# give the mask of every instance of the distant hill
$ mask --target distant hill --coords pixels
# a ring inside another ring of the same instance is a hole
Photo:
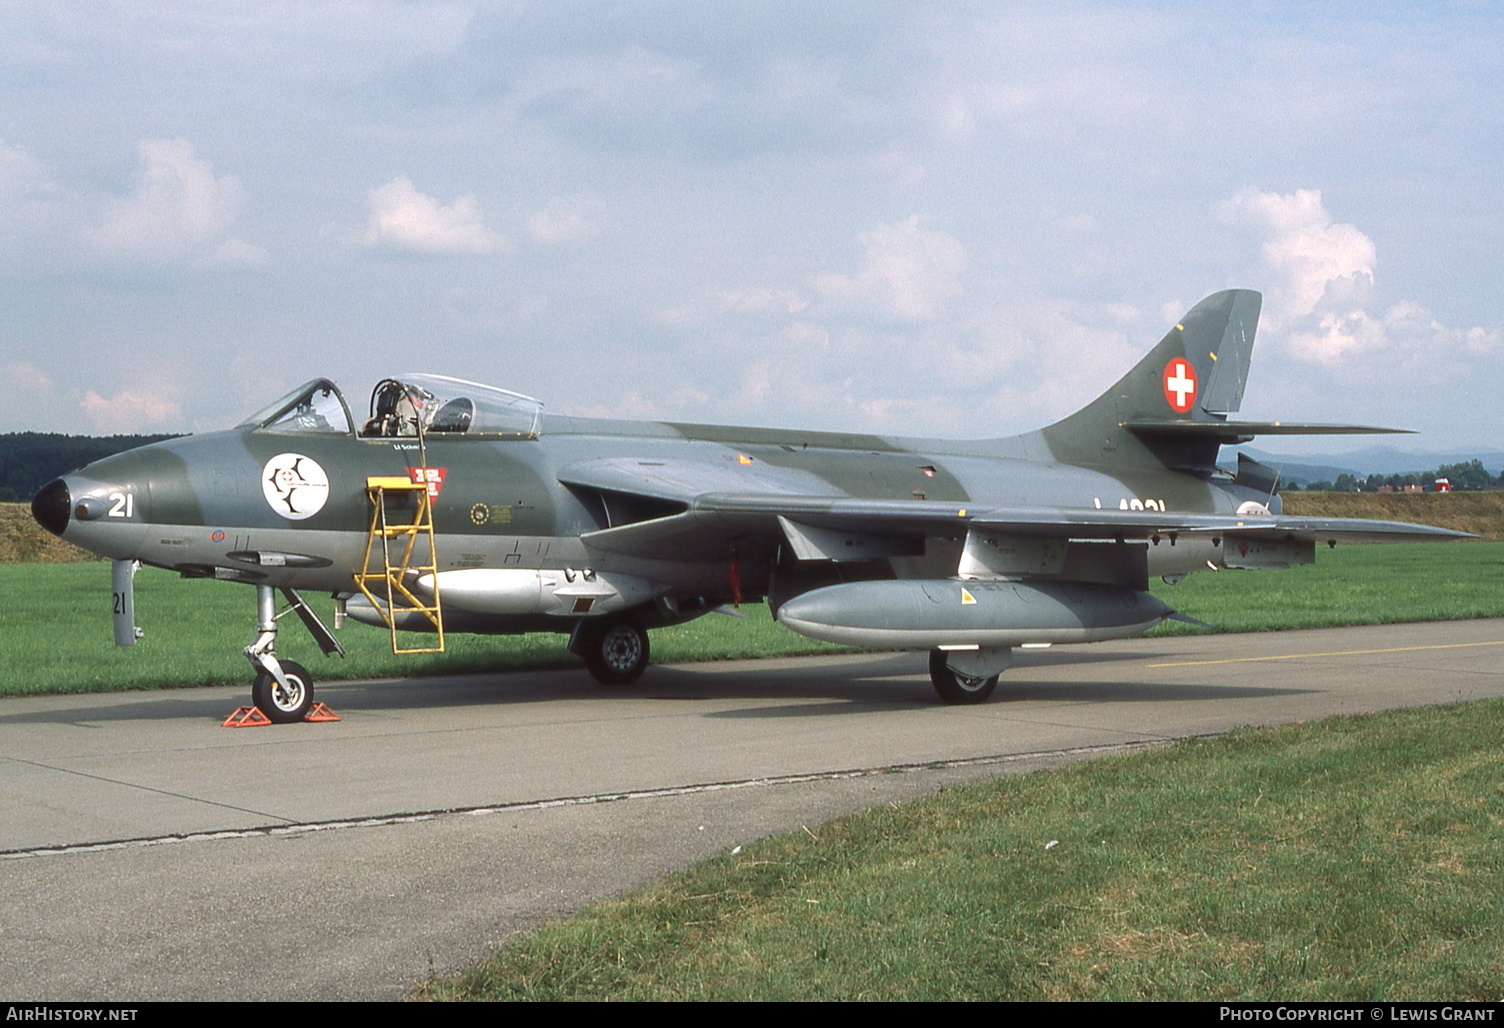
[[[1283,511],[1288,514],[1315,517],[1346,517],[1413,522],[1473,533],[1493,541],[1504,541],[1504,491],[1460,493],[1363,493],[1295,492],[1283,494]]]
[[[36,524],[27,505],[16,503],[0,503],[0,564],[17,563],[57,563],[89,561],[98,559],[92,554],[51,535]]]
[[[171,434],[146,435],[78,436],[50,433],[23,432],[0,434],[0,502],[28,501],[41,486],[90,462],[143,445],[177,437]]]
[[[1434,468],[1444,464],[1466,463],[1476,459],[1482,462],[1485,468],[1497,476],[1504,467],[1504,450],[1482,448],[1466,450],[1429,451],[1404,449],[1391,445],[1375,445],[1327,457],[1307,458],[1313,462],[1349,463],[1362,475],[1400,473]]]
[[[1304,486],[1315,481],[1333,481],[1344,472],[1362,478],[1372,474],[1389,475],[1433,470],[1445,464],[1465,463],[1478,459],[1494,476],[1504,470],[1504,451],[1488,448],[1442,451],[1409,451],[1390,445],[1374,445],[1354,450],[1328,454],[1279,454],[1251,445],[1227,448],[1222,457],[1225,466],[1232,467],[1237,462],[1232,453],[1239,450],[1261,462],[1281,469],[1283,480]]]
[[[1334,465],[1299,462],[1305,458],[1290,458],[1264,452],[1251,447],[1241,447],[1241,451],[1254,459],[1279,471],[1282,488],[1294,485],[1304,488],[1315,482],[1332,482],[1345,473],[1360,477],[1353,467],[1345,465]],[[1236,466],[1236,457],[1230,458],[1223,456],[1222,466],[1232,468]]]

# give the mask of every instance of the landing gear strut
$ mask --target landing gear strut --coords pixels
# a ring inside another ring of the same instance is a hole
[[[282,589],[290,606],[278,613],[275,592],[271,586],[257,585],[258,636],[243,652],[257,672],[252,688],[252,703],[273,723],[288,723],[302,720],[313,705],[312,678],[303,666],[290,660],[280,660],[275,656],[274,647],[279,618],[289,612],[296,613],[311,632],[325,654],[344,653],[343,648],[294,589]]]

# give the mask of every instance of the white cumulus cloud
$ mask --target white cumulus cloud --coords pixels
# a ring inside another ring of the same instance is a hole
[[[859,314],[865,313],[905,321],[924,321],[939,316],[946,302],[961,293],[959,276],[966,266],[965,250],[957,239],[943,232],[921,229],[917,215],[898,223],[882,224],[858,237],[864,248],[863,265],[852,275],[829,273],[815,277],[813,287],[828,304]]]
[[[160,426],[179,419],[181,415],[181,406],[165,392],[145,389],[124,389],[107,398],[90,389],[80,401],[80,405],[89,419],[95,432],[101,434],[120,434],[138,432],[150,426]]]
[[[1373,310],[1377,249],[1372,239],[1353,225],[1336,222],[1324,205],[1320,191],[1302,189],[1286,195],[1247,188],[1222,205],[1223,220],[1260,238],[1260,256],[1273,281],[1265,297],[1262,331],[1282,340],[1286,349],[1301,360],[1328,365],[1346,364],[1360,355],[1381,352],[1429,353],[1440,356],[1485,354],[1497,347],[1498,333],[1477,327],[1465,330],[1449,328],[1438,322],[1425,306],[1405,299],[1379,311]]]
[[[54,193],[55,189],[43,164],[25,148],[10,146],[0,140],[0,211],[26,200],[47,196]]]
[[[139,165],[132,194],[108,202],[103,224],[92,235],[98,250],[111,257],[163,262],[189,258],[205,259],[212,263],[245,266],[264,262],[267,253],[261,248],[230,237],[230,231],[243,206],[245,194],[238,177],[216,175],[210,162],[195,157],[192,146],[184,139],[143,140],[137,147]]]
[[[406,252],[430,255],[487,255],[496,253],[506,246],[505,238],[485,225],[476,196],[469,194],[458,196],[450,205],[443,205],[435,198],[419,192],[407,177],[399,177],[368,193],[369,208],[365,244]]]
[[[5,379],[18,393],[34,400],[51,392],[52,382],[45,372],[34,364],[29,362],[15,362],[4,367]]]
[[[555,246],[577,244],[590,238],[599,232],[604,214],[604,205],[597,200],[586,197],[555,198],[546,208],[532,214],[528,220],[528,232],[531,239],[540,246]]]
[[[1312,314],[1317,308],[1364,301],[1371,286],[1378,255],[1372,239],[1351,224],[1336,223],[1324,207],[1320,190],[1299,190],[1287,195],[1247,188],[1235,195],[1225,205],[1223,214],[1227,221],[1262,236],[1261,255],[1267,266],[1277,274],[1276,286],[1267,293],[1264,318],[1275,327]]]

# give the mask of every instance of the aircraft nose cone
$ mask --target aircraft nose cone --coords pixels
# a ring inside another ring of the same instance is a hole
[[[32,501],[31,508],[34,519],[45,529],[54,535],[62,536],[70,520],[71,495],[67,485],[63,479],[59,478],[42,487],[35,495]]]

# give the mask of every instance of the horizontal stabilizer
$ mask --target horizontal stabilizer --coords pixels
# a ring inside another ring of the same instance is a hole
[[[1383,427],[1322,423],[1235,421],[1196,421],[1185,419],[1150,419],[1136,418],[1123,423],[1123,427],[1144,438],[1153,437],[1184,439],[1216,440],[1220,444],[1231,445],[1248,441],[1260,435],[1337,435],[1360,434],[1413,434],[1412,430]]]

